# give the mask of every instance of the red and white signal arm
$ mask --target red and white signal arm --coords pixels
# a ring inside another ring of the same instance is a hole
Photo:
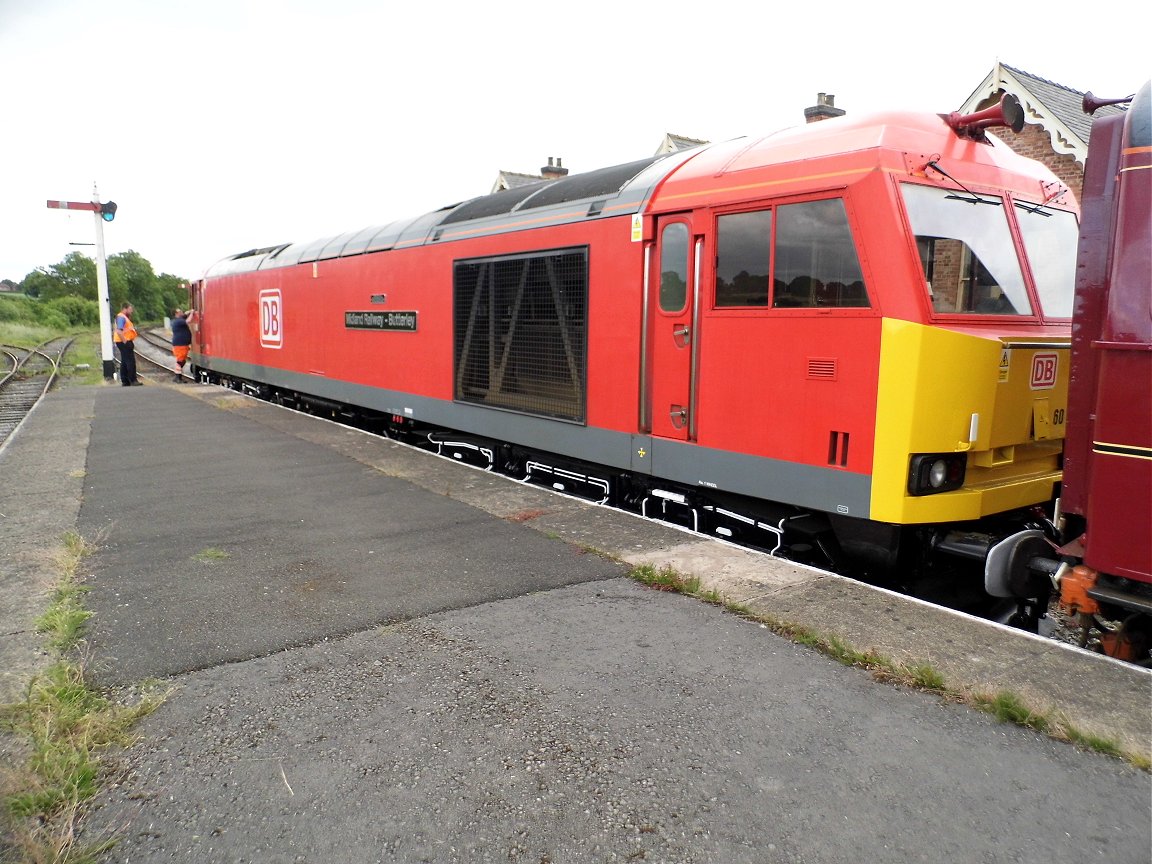
[[[1051,389],[1056,385],[1058,374],[1058,355],[1054,353],[1038,353],[1033,356],[1030,384],[1032,390]]]
[[[260,342],[263,347],[272,348],[281,348],[283,344],[283,309],[281,293],[279,289],[261,290],[259,297],[260,327]]]

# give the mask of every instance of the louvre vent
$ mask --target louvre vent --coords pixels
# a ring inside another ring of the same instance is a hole
[[[837,376],[837,360],[834,358],[808,358],[808,378],[820,380],[836,380]]]
[[[585,414],[587,319],[588,249],[584,247],[454,261],[455,369],[455,400],[583,423]]]
[[[828,464],[842,467],[846,467],[848,463],[848,452],[850,437],[850,433],[846,432],[832,431],[829,436],[829,441]]]

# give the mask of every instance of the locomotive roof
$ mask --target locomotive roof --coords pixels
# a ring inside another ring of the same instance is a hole
[[[254,249],[222,259],[210,267],[205,275],[218,276],[350,256],[508,230],[524,222],[528,213],[533,227],[638,212],[649,198],[657,183],[694,154],[695,150],[685,150],[547,181],[539,182],[478,197],[415,217],[363,228],[302,243],[292,243]]]
[[[939,152],[943,140],[954,135],[940,115],[891,112],[884,114],[845,116],[782,130],[765,136],[706,145],[484,195],[417,216],[303,242],[254,249],[222,259],[208,269],[207,277],[285,266],[517,230],[636,213],[664,198],[674,200],[675,206],[684,206],[684,200],[675,200],[680,190],[700,187],[701,181],[752,168],[887,147],[905,151],[922,148],[925,153]],[[1019,159],[1009,148],[995,141],[996,158]]]
[[[864,168],[882,158],[883,151],[903,160],[906,154],[941,154],[947,159],[960,156],[1058,185],[1058,179],[1043,164],[1019,155],[990,133],[982,143],[954,132],[944,115],[909,112],[891,112],[866,115],[849,115],[785,129],[761,137],[735,140],[702,149],[691,161],[668,177],[658,190],[649,208],[654,212],[673,211],[708,204],[747,199],[750,182],[765,188],[775,188],[808,172],[791,167],[806,161],[865,154],[853,161]],[[743,179],[739,173],[771,166],[781,168],[769,178]],[[829,184],[838,182],[830,177],[847,169],[847,160],[832,167],[814,169],[826,176]]]

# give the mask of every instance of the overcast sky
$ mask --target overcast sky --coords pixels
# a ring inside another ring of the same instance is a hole
[[[104,228],[107,255],[134,249],[161,271],[192,279],[221,257],[258,246],[313,239],[419,214],[490,191],[499,169],[534,174],[555,155],[573,174],[650,156],[667,132],[718,142],[799,124],[819,92],[834,94],[836,106],[854,114],[889,108],[949,112],[963,103],[998,61],[1064,85],[1110,97],[1133,93],[1149,76],[1146,28],[1128,19],[1138,3],[1101,0],[1073,11],[1054,2],[929,4],[885,1],[770,4],[745,0],[638,2],[386,2],[382,0],[0,0],[0,277],[20,281],[31,269],[50,266],[95,239],[92,215],[46,209],[46,199],[90,201],[93,190],[120,205],[116,220]]]

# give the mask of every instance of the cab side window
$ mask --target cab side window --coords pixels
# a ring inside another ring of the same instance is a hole
[[[766,307],[778,308],[866,307],[870,305],[843,201],[839,198],[783,205],[765,210],[720,215],[717,220],[715,308]]]
[[[720,307],[767,306],[769,299],[772,217],[771,209],[751,212],[722,215],[717,220],[717,257],[715,306]]]
[[[831,199],[786,205],[777,208],[777,215],[773,306],[777,308],[788,307],[868,307],[869,303],[861,270],[842,199]]]

